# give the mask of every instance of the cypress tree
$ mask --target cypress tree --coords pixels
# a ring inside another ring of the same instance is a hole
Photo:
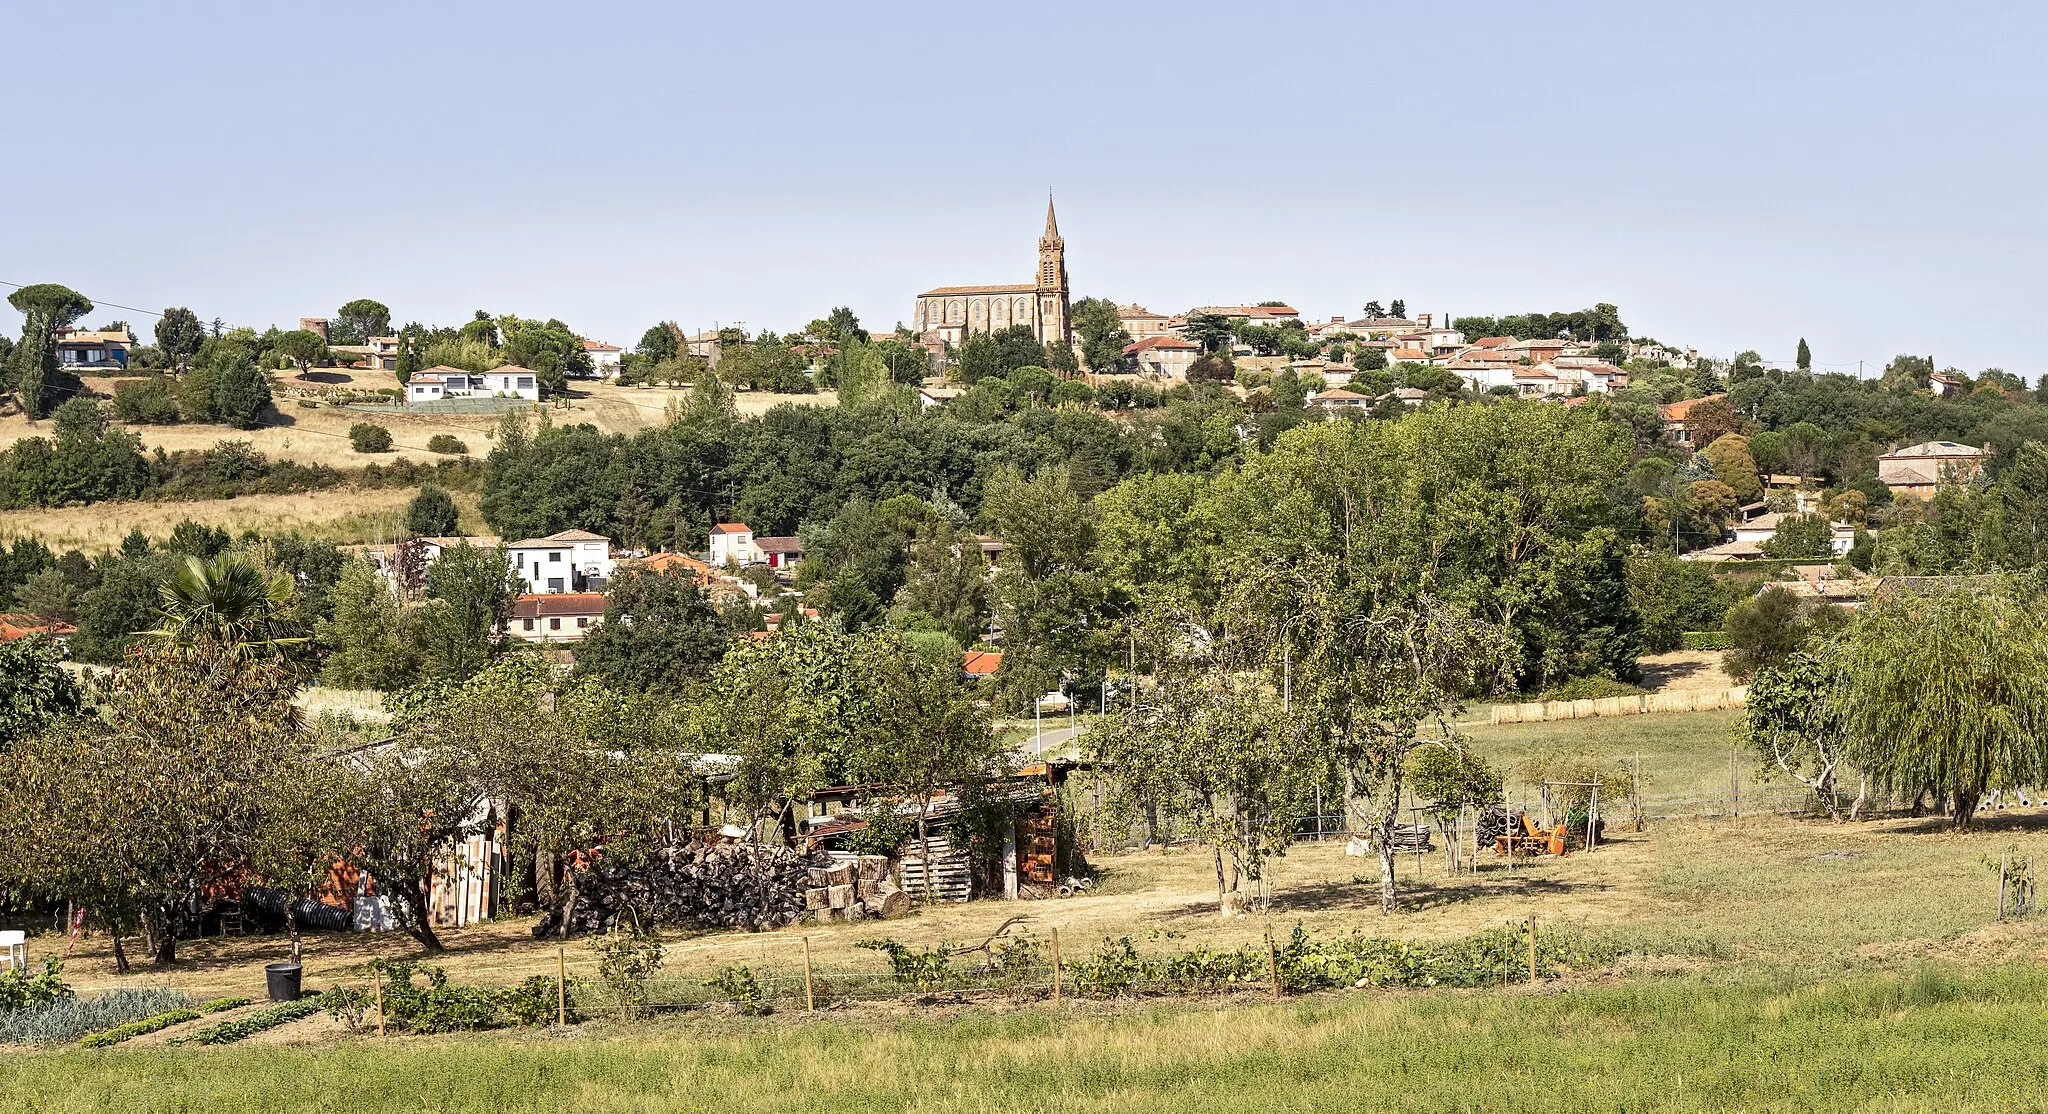
[[[1802,337],[1798,343],[1796,358],[1796,367],[1802,371],[1811,371],[1811,353],[1806,339]]]

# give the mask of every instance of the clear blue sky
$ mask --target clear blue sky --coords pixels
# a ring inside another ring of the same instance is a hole
[[[908,317],[917,291],[938,284],[1029,281],[1047,188],[1056,190],[1075,291],[1177,311],[1195,304],[1284,299],[1319,318],[1400,296],[1413,311],[1496,314],[1617,302],[1632,330],[1725,356],[1747,346],[1786,361],[1803,334],[1823,365],[1930,352],[1943,364],[2042,375],[2044,159],[2044,10],[2018,4],[816,4],[172,4],[14,5],[0,75],[0,281],[62,281],[98,299],[264,327],[374,296],[405,320],[452,324],[477,309],[561,318],[584,334],[628,345],[654,320],[786,329],[846,303],[873,327]]]

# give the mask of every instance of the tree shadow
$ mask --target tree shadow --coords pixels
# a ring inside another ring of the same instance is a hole
[[[1681,662],[1642,663],[1640,684],[1645,688],[1654,691],[1665,688],[1675,683],[1707,672],[1710,667],[1709,663],[1697,661],[1679,661]]]

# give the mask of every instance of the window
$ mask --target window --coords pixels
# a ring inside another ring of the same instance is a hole
[[[533,377],[523,376],[518,378],[518,387],[521,389],[533,389],[535,385],[535,381]]]
[[[548,581],[548,589],[550,592],[557,593],[564,591],[564,580],[561,578],[550,578]]]
[[[558,563],[562,561],[564,555],[559,551],[550,551],[548,554],[548,561],[552,563]]]
[[[549,620],[550,630],[561,630],[561,620],[558,618],[552,618]]]
[[[527,631],[533,631],[535,628],[535,620],[532,618],[527,618],[523,620],[523,629]]]
[[[577,626],[580,628],[587,628],[590,620],[586,617],[577,617]]]
[[[524,569],[524,559],[525,553],[522,551],[515,553],[515,563],[517,568]]]

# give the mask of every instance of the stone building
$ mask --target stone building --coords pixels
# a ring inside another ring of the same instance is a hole
[[[996,332],[1019,324],[1029,327],[1040,343],[1071,347],[1070,292],[1064,260],[1064,242],[1058,231],[1053,205],[1049,197],[1045,229],[1038,246],[1039,264],[1034,283],[938,287],[918,296],[913,316],[913,327],[921,336],[935,333],[948,343],[958,344],[971,334]]]

